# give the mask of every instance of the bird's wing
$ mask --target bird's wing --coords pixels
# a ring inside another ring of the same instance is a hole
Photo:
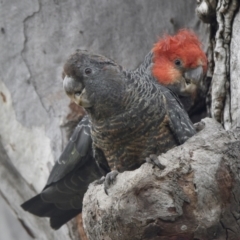
[[[42,200],[41,195],[42,194],[39,194],[27,201],[21,205],[24,210],[29,212],[37,216],[42,217],[50,217],[50,224],[53,229],[58,229],[64,224],[80,213],[82,209],[72,209],[68,210],[68,211],[57,208],[55,204],[53,203],[47,203]]]
[[[52,228],[57,229],[59,228],[68,221],[82,211],[82,203],[84,195],[87,190],[89,184],[94,181],[100,178],[102,175],[97,164],[96,165],[95,159],[91,156],[85,164],[78,168],[71,171],[60,180],[51,184],[44,189],[41,193],[22,204],[23,209],[31,213],[40,217],[50,217],[50,223]]]
[[[41,193],[27,201],[21,205],[23,209],[35,215],[42,217],[50,217],[51,226],[55,229],[57,229],[76,215],[82,211],[82,203],[83,197],[90,183],[102,177],[103,175],[93,156],[92,141],[90,133],[90,125],[88,117],[84,117],[77,126],[72,135],[69,142],[53,168],[48,180],[47,184]]]
[[[166,107],[169,117],[170,123],[170,127],[174,135],[179,143],[180,144],[184,143],[187,139],[193,136],[196,132],[192,123],[181,102],[178,98],[172,91],[168,89],[163,87],[163,93],[165,97],[166,101]]]
[[[91,132],[91,127],[88,116],[85,116],[79,123],[76,127],[67,145],[57,161],[54,166],[51,172],[47,182],[46,186],[58,181],[64,177],[70,172],[74,170],[76,167],[79,168],[85,164],[89,160],[88,157],[93,156],[92,147],[92,140],[90,130]]]

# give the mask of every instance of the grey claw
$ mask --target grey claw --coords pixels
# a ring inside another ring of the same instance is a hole
[[[104,190],[107,195],[108,195],[108,190],[110,187],[114,182],[118,174],[118,171],[112,171],[106,175],[104,183]]]
[[[152,162],[150,158],[148,156],[146,159],[146,162],[152,164]]]
[[[194,126],[195,130],[198,132],[202,131],[204,129],[205,125],[205,123],[203,122],[197,122],[199,123],[195,123]]]
[[[150,163],[157,166],[160,170],[162,170],[166,168],[166,166],[160,163],[159,159],[158,159],[157,155],[153,154],[150,155],[150,156],[146,158],[146,162]]]

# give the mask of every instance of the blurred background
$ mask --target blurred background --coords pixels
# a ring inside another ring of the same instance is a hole
[[[195,30],[207,50],[208,32],[207,25],[202,23],[195,14],[196,2],[192,0],[179,1],[173,0],[70,0],[0,0],[0,7],[0,165],[0,239],[6,240],[49,239],[76,239],[75,229],[70,225],[63,226],[60,230],[56,231],[51,230],[47,219],[40,219],[22,210],[19,205],[43,189],[51,169],[67,142],[70,129],[83,113],[81,109],[72,104],[63,91],[61,75],[63,64],[67,57],[78,48],[91,50],[113,59],[128,69],[134,69],[151,49],[155,41],[165,33],[174,34],[178,29],[187,28]]]

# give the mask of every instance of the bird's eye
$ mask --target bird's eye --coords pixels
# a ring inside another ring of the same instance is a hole
[[[174,61],[174,64],[178,67],[180,67],[182,64],[181,60],[177,59]]]
[[[83,71],[86,72],[84,73],[88,75],[92,73],[92,69],[91,68],[87,68]]]

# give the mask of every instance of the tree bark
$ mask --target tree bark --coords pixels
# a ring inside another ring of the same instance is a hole
[[[17,239],[24,237],[26,239],[41,239],[45,240],[54,239],[65,240],[67,235],[72,239],[76,239],[76,234],[75,237],[73,231],[67,232],[66,229],[62,229],[58,232],[55,231],[49,228],[49,224],[46,220],[41,218],[37,218],[30,214],[26,215],[25,211],[21,208],[19,203],[21,203],[36,194],[36,191],[30,186],[27,183],[19,173],[18,171],[11,162],[4,148],[0,138],[0,155],[1,163],[0,174],[2,181],[0,181],[0,197],[5,201],[8,208],[10,208],[13,214],[16,218],[17,224],[13,220],[14,218],[11,219],[12,222],[9,221],[10,226],[6,225],[7,228],[12,226],[14,223],[14,231],[18,230],[19,232],[15,234]],[[7,233],[7,229],[3,229],[2,236],[5,240],[9,238],[5,235]],[[9,217],[6,213],[5,217],[8,218]],[[3,225],[4,221],[0,224]]]
[[[228,1],[224,0],[203,0],[198,3],[196,11],[199,17],[206,23],[210,23],[210,36],[208,49],[209,69],[208,73],[212,79],[211,83],[210,94],[211,101],[209,101],[210,115],[219,122],[223,123],[225,129],[229,129],[238,125],[236,115],[240,116],[239,113],[239,105],[237,99],[236,90],[238,90],[240,84],[235,75],[235,71],[238,71],[235,65],[239,65],[235,58],[239,55],[239,48],[236,44],[236,37],[239,30],[239,1],[237,0]]]

